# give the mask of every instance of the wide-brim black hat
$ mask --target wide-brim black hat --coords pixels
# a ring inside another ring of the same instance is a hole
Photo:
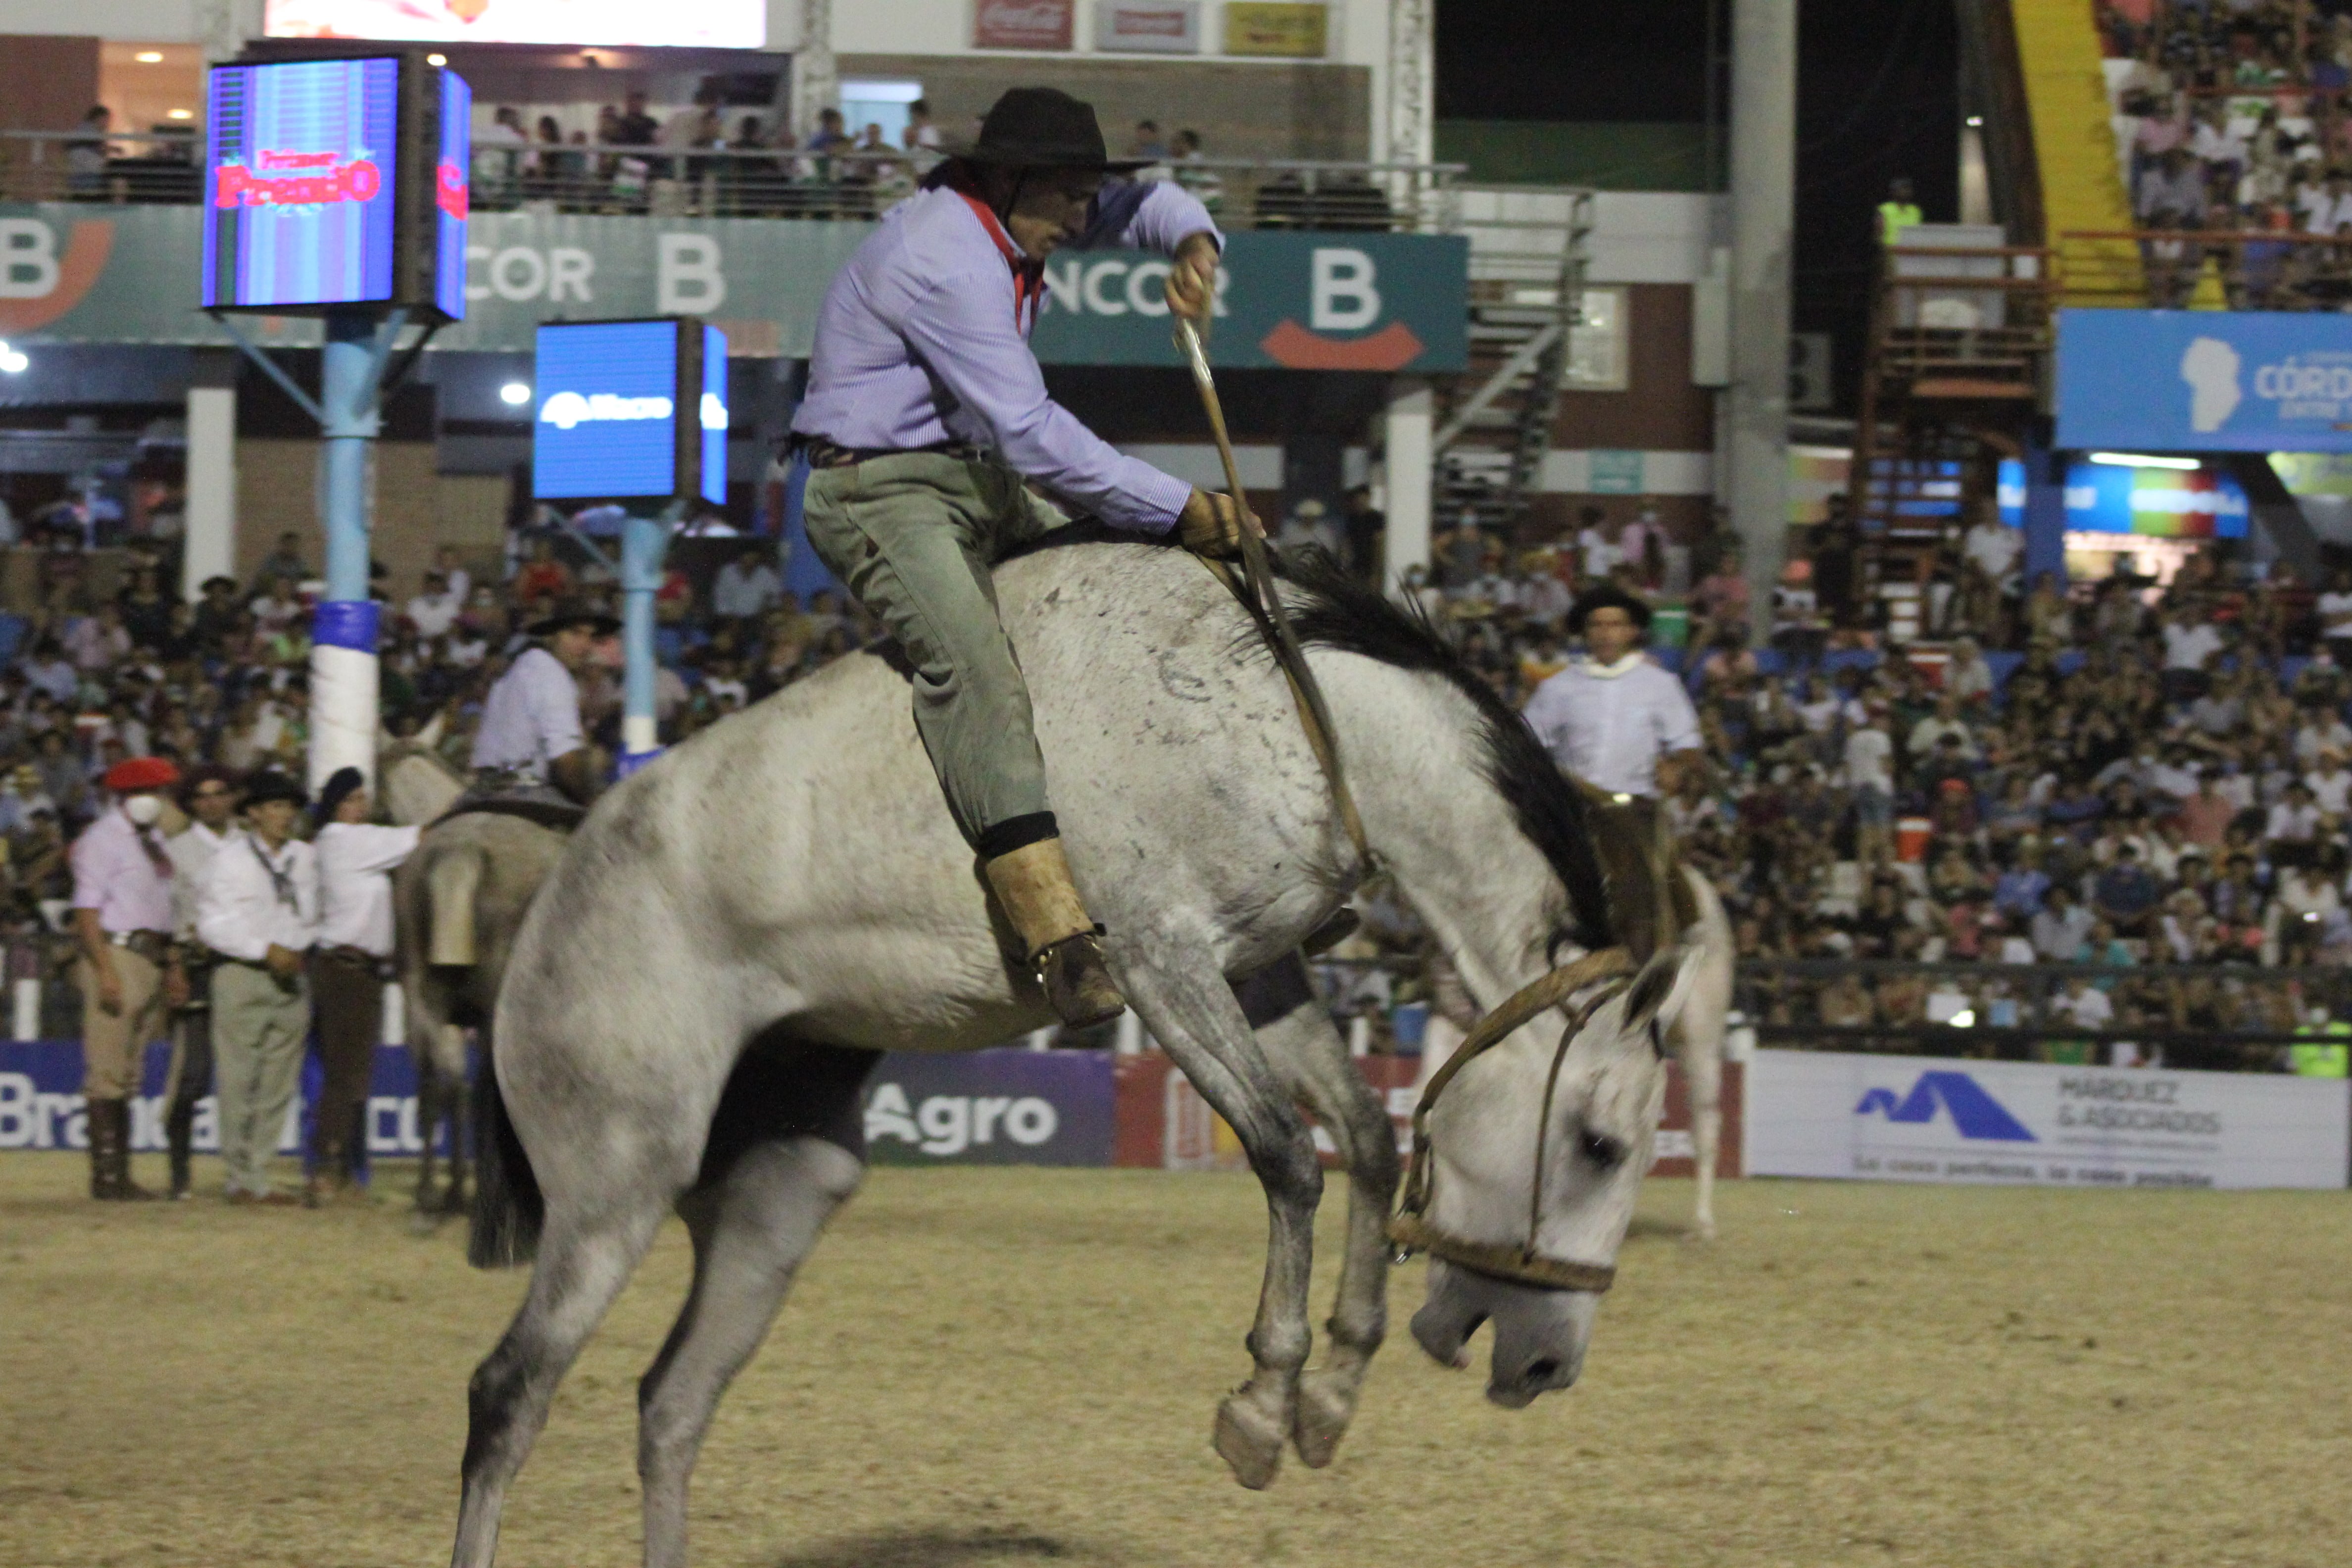
[[[1650,626],[1653,613],[1648,604],[1638,596],[1611,584],[1605,584],[1590,589],[1579,595],[1573,603],[1568,616],[1568,628],[1571,635],[1580,635],[1591,615],[1601,608],[1617,608],[1626,612],[1638,630],[1646,630]]]
[[[621,630],[621,622],[600,605],[591,601],[577,599],[563,599],[555,603],[547,613],[527,627],[528,635],[536,637],[548,637],[572,626],[587,626],[596,637],[609,636]]]
[[[270,770],[254,774],[247,781],[240,807],[246,810],[271,801],[287,801],[299,807],[307,806],[309,800],[307,793],[298,782],[287,774]]]
[[[1150,165],[1151,159],[1112,160],[1109,156],[1093,106],[1057,89],[1033,86],[1007,89],[985,115],[977,142],[959,155],[971,163],[1003,166],[1055,167],[1128,173]]]

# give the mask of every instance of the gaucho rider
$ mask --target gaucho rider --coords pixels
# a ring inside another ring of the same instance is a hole
[[[1658,932],[1649,900],[1612,897],[1612,911],[1628,929],[1621,933],[1640,958],[1696,920],[1697,910],[1663,829],[1658,796],[1679,786],[1686,773],[1705,764],[1698,718],[1678,678],[1647,658],[1640,646],[1653,616],[1641,597],[1606,583],[1580,595],[1569,611],[1569,630],[1583,638],[1584,653],[1538,686],[1524,708],[1525,718],[1561,769],[1584,784],[1607,829],[1595,837],[1613,889],[1624,889],[1652,876],[1663,876],[1675,931]]]
[[[1193,550],[1222,554],[1238,548],[1242,518],[1232,498],[1206,494],[1111,447],[1051,399],[1026,340],[1042,300],[1044,258],[1063,245],[1118,244],[1158,249],[1173,257],[1165,291],[1170,309],[1197,322],[1212,302],[1222,238],[1204,207],[1177,184],[1105,179],[1141,165],[1108,160],[1092,107],[1053,89],[1010,89],[987,114],[975,147],[935,169],[922,192],[887,215],[831,285],[816,325],[808,392],[794,418],[789,495],[797,495],[814,552],[899,641],[914,668],[914,717],[952,812],[1062,1019],[1082,1025],[1115,1016],[1124,1005],[1102,961],[1096,927],[1072,883],[1047,795],[1029,694],[996,610],[991,563],[1066,519],[1024,489],[1025,479],[1120,530],[1180,536]]]
[[[527,629],[536,643],[520,654],[488,692],[470,758],[478,774],[476,795],[530,794],[552,788],[580,805],[592,803],[601,785],[603,770],[597,750],[586,738],[581,718],[578,674],[589,667],[598,640],[617,633],[620,622],[591,603],[561,602]]]

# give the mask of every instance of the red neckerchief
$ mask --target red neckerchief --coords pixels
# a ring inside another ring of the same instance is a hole
[[[982,201],[960,189],[955,193],[969,205],[1012,271],[1015,289],[1014,321],[1017,329],[1025,334],[1033,325],[1044,290],[1043,259],[1026,258],[1017,249],[995,213]]]

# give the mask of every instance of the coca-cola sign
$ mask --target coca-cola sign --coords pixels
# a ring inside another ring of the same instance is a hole
[[[973,44],[975,47],[1033,50],[1067,50],[1073,47],[1075,0],[975,0]]]
[[[1197,0],[1097,0],[1095,47],[1106,51],[1171,53],[1197,53],[1201,47],[1200,6]]]

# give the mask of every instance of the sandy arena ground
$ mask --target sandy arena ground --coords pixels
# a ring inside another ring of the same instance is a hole
[[[1719,1244],[1685,1242],[1687,1184],[1651,1183],[1580,1387],[1515,1415],[1486,1406],[1477,1373],[1431,1365],[1402,1331],[1423,1283],[1416,1265],[1393,1282],[1398,1325],[1338,1465],[1319,1475],[1291,1463],[1265,1494],[1234,1486],[1206,1443],[1214,1400],[1245,1371],[1241,1343],[1259,1268],[1263,1207],[1248,1177],[1099,1172],[880,1171],[816,1255],[777,1331],[724,1404],[697,1478],[696,1559],[710,1568],[1020,1568],[1026,1563],[1539,1568],[1543,1564],[2158,1568],[2334,1568],[2352,1560],[2352,1226],[2347,1195],[2040,1192],[1754,1182],[1728,1185]],[[523,1279],[467,1269],[457,1232],[413,1241],[398,1211],[232,1211],[216,1203],[100,1207],[77,1199],[78,1159],[0,1155],[0,1563],[11,1568],[426,1565],[446,1561],[467,1373],[502,1328]],[[682,1296],[688,1247],[673,1224],[572,1375],[507,1515],[505,1568],[635,1564],[634,1388]]]

